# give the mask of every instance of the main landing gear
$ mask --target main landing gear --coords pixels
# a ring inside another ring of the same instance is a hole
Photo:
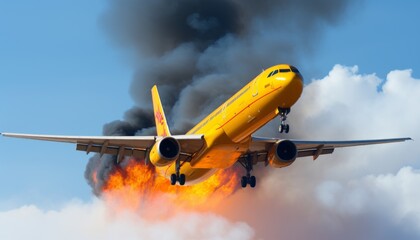
[[[241,177],[241,187],[244,188],[249,184],[251,188],[254,188],[256,185],[256,177],[250,174],[253,169],[253,157],[249,154],[248,154],[245,159],[244,159],[238,162],[246,169],[246,175]]]
[[[181,186],[185,184],[186,178],[185,174],[180,174],[180,168],[181,166],[180,159],[177,159],[175,169],[176,167],[176,173],[172,174],[171,173],[170,179],[171,185],[175,185],[177,181],[178,182]]]
[[[290,112],[290,108],[278,108],[281,122],[279,128],[279,132],[281,133],[286,132],[284,133],[288,133],[290,129],[289,124],[286,124],[287,116]]]

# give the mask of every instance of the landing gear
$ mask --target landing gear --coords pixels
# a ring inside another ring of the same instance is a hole
[[[247,176],[243,176],[241,179],[241,187],[244,188],[249,184],[251,188],[254,188],[256,185],[256,178],[257,177],[253,176],[247,174]]]
[[[290,128],[288,124],[286,124],[287,116],[290,112],[290,108],[278,108],[281,122],[279,128],[279,132],[282,133],[284,132],[287,133],[289,132]]]
[[[186,178],[185,174],[178,174],[180,175],[175,174],[171,174],[170,181],[171,185],[175,185],[177,181],[182,187],[185,184]]]
[[[247,174],[247,176],[243,176],[241,179],[241,187],[244,188],[249,184],[251,188],[254,188],[256,185],[256,178],[257,177],[253,176]]]
[[[256,177],[250,174],[253,169],[253,156],[247,154],[246,159],[243,160],[238,162],[246,169],[246,175],[241,177],[241,187],[244,188],[249,184],[251,188],[254,188],[256,185]]]
[[[185,174],[180,174],[180,170],[181,164],[179,159],[177,159],[175,169],[176,167],[176,173],[172,174],[171,173],[170,180],[171,185],[175,185],[177,181],[182,186],[184,185],[186,181],[186,177]]]
[[[279,132],[282,133],[284,132],[287,133],[289,132],[290,128],[288,124],[281,124],[279,127]]]

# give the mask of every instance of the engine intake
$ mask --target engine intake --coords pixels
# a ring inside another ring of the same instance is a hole
[[[269,153],[268,158],[270,166],[277,168],[280,168],[288,166],[292,164],[295,160],[297,156],[297,150],[296,146],[292,141],[288,140],[278,140],[272,148]]]
[[[152,163],[156,166],[160,167],[169,165],[170,164],[178,158],[180,153],[180,145],[178,141],[174,138],[172,137],[166,137],[156,142],[155,144],[152,148],[149,154],[149,158]]]

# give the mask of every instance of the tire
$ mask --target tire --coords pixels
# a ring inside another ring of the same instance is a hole
[[[256,186],[256,177],[255,176],[251,176],[249,180],[250,187],[253,188]]]
[[[186,178],[185,174],[180,174],[179,179],[179,184],[182,186],[185,184]]]
[[[247,186],[247,181],[248,183],[247,178],[248,177],[243,176],[241,179],[241,187],[244,188]]]
[[[177,180],[176,174],[171,174],[170,180],[171,184],[171,185],[175,185],[176,184],[176,180]]]
[[[283,133],[284,127],[282,123],[279,127],[279,133]]]
[[[285,127],[285,133],[288,133],[290,129],[289,125],[287,124]]]

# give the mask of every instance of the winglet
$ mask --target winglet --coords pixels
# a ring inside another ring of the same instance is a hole
[[[158,86],[154,85],[151,90],[152,96],[153,105],[155,121],[156,126],[157,136],[170,136],[171,134],[168,127],[164,111],[163,110],[162,106],[157,87]]]

